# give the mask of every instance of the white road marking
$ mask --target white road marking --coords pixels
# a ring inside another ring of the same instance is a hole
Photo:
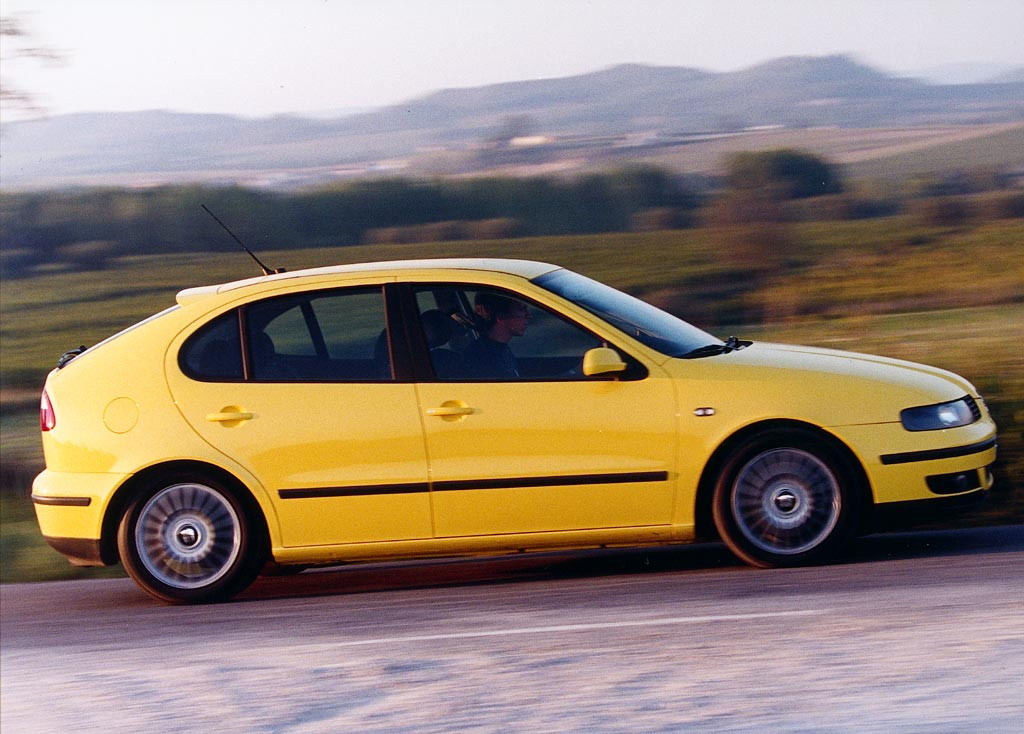
[[[326,647],[342,647],[399,644],[413,642],[436,641],[519,635],[542,634],[558,632],[580,632],[607,629],[695,624],[777,618],[798,617],[824,614],[829,610],[797,610],[790,611],[738,614],[661,618],[645,620],[545,626],[539,627],[511,628],[481,631],[368,639],[329,643]]]

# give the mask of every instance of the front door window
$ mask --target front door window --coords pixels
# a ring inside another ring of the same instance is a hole
[[[582,379],[581,365],[584,352],[603,344],[599,338],[553,312],[507,291],[477,286],[447,286],[420,287],[416,296],[421,322],[435,375],[441,380],[464,381],[541,381]]]

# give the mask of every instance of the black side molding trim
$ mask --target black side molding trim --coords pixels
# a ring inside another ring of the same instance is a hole
[[[390,484],[343,487],[308,488],[282,489],[277,492],[281,499],[294,499],[340,497],[401,494],[422,493],[429,491],[429,484],[424,483]]]
[[[576,486],[588,484],[608,484],[668,481],[668,471],[617,473],[562,476],[549,476],[447,481],[435,482],[432,487],[436,491],[455,491],[489,489],[529,488],[564,486]]]
[[[548,476],[442,481],[431,484],[425,483],[389,484],[340,487],[282,489],[277,491],[281,499],[298,499],[365,496],[422,493],[430,491],[454,491],[575,486],[590,484],[611,484],[668,481],[669,475],[667,471],[616,473],[558,476]]]
[[[985,452],[997,446],[997,439],[994,437],[981,442],[965,446],[883,455],[879,458],[883,465],[890,465],[959,457]]]
[[[91,505],[91,498],[87,497],[71,497],[49,496],[43,496],[32,494],[31,498],[34,504],[56,506],[72,506],[85,507]]]

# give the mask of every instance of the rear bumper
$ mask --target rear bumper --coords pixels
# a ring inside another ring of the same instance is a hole
[[[77,565],[106,565],[117,560],[103,557],[101,542],[104,516],[112,493],[127,477],[121,474],[56,472],[46,469],[34,479],[32,490],[32,498],[40,531],[50,546],[67,557],[70,562]]]
[[[78,566],[99,566],[108,565],[102,557],[101,542],[97,540],[82,538],[71,538],[43,536],[47,543],[58,552],[65,556],[71,564]]]

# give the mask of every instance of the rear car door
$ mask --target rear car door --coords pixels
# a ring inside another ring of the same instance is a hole
[[[205,441],[252,473],[268,489],[275,502],[285,546],[305,546],[432,537],[426,461],[414,384],[397,380],[390,356],[383,282],[353,287],[286,293],[237,306],[208,321],[180,343],[168,358],[168,381],[182,415]]]

